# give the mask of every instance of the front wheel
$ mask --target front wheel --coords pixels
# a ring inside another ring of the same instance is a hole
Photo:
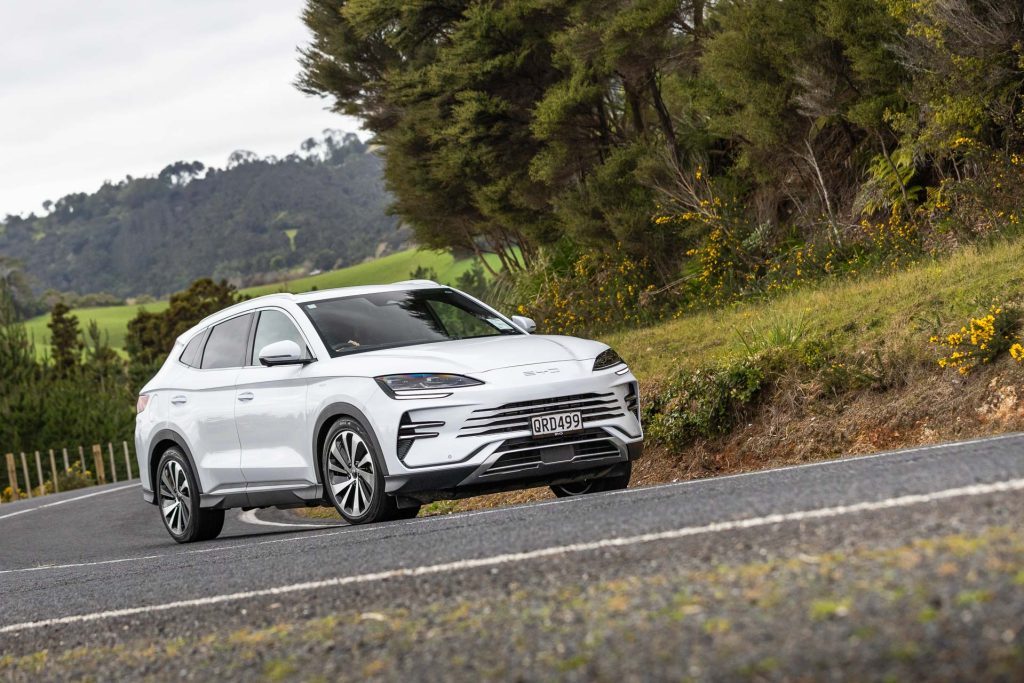
[[[402,518],[401,512],[408,514],[410,510],[398,510],[394,498],[386,494],[381,454],[377,453],[372,440],[360,424],[349,418],[340,418],[331,428],[325,440],[322,461],[322,475],[327,497],[345,521],[351,524],[363,524]]]
[[[631,476],[632,462],[626,462],[623,470],[615,474],[603,477],[565,484],[555,485],[550,487],[553,493],[559,498],[576,496],[600,492],[624,489],[628,487]]]
[[[162,456],[157,469],[157,481],[158,501],[164,526],[173,539],[180,544],[216,538],[222,530],[225,517],[224,510],[201,509],[198,483],[187,458],[176,448],[169,448]]]

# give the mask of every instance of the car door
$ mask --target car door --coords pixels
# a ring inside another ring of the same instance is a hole
[[[270,344],[284,340],[295,341],[312,360],[307,342],[290,315],[280,308],[269,308],[259,311],[247,366],[241,370],[236,380],[235,421],[241,446],[243,474],[247,480],[249,491],[316,485],[315,461],[312,453],[311,432],[306,403],[308,380],[312,373],[308,365],[262,366],[258,360],[260,350]]]
[[[173,393],[170,399],[172,412],[178,412],[177,422],[187,433],[205,493],[215,493],[231,489],[244,489],[245,481],[241,468],[240,445],[234,420],[235,387],[237,378],[245,359],[249,330],[253,317],[252,313],[246,313],[213,326],[207,335],[201,354],[195,359],[198,369],[191,371],[188,390]]]

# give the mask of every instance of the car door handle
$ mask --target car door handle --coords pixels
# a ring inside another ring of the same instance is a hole
[[[237,399],[242,402],[247,402],[253,400],[254,396],[253,392],[245,392],[238,394]]]
[[[179,396],[175,396],[171,399],[171,403],[175,405],[184,405],[188,400],[186,396],[182,395],[177,395]]]

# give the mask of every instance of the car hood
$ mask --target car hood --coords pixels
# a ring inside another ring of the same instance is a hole
[[[608,346],[603,343],[571,337],[543,335],[511,335],[472,339],[454,340],[357,353],[332,359],[326,362],[340,374],[364,376],[418,372],[429,372],[467,374],[478,374],[493,370],[518,366],[593,359]]]

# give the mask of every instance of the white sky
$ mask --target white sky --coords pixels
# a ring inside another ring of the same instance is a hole
[[[328,127],[357,132],[359,121],[327,112],[328,101],[306,96],[291,85],[299,72],[296,47],[308,43],[309,35],[300,18],[303,0],[0,0],[0,214],[40,212],[43,199],[55,200],[71,192],[96,190],[104,180],[154,174],[170,162],[198,160],[208,165],[223,166],[232,150],[247,149],[262,155],[297,152],[300,142]]]

